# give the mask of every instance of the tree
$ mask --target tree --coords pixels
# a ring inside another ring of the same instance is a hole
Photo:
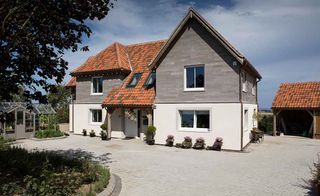
[[[108,13],[113,4],[110,0],[5,0],[0,0],[0,93],[0,101],[12,101],[12,95],[18,92],[19,88],[23,87],[24,91],[24,95],[29,102],[31,99],[46,103],[47,99],[45,93],[53,89],[55,85],[61,83],[65,75],[68,65],[63,56],[66,50],[71,50],[75,52],[79,50],[87,51],[88,47],[82,45],[82,40],[84,36],[90,37],[92,32],[90,28],[85,22],[89,20],[102,20]]]
[[[60,123],[65,123],[69,122],[69,105],[71,101],[71,90],[67,88],[64,86],[59,85],[54,89],[56,89],[55,93],[49,93],[48,96],[48,101],[55,110],[57,113],[57,121]]]

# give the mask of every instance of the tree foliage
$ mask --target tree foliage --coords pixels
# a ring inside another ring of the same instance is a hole
[[[82,45],[82,40],[84,36],[88,37],[92,34],[91,28],[84,23],[88,20],[101,20],[106,16],[113,5],[109,0],[5,0],[0,0],[0,93],[0,101],[8,101],[12,100],[12,95],[18,92],[19,88],[23,87],[25,96],[29,100],[33,99],[42,102],[46,102],[45,90],[47,92],[54,88],[54,84],[61,83],[65,75],[68,64],[63,57],[66,50],[71,50],[74,52],[80,50],[88,51],[88,47]]]
[[[55,92],[52,92],[48,94],[48,101],[55,110],[58,113],[56,114],[58,123],[68,123],[69,121],[69,105],[71,102],[71,90],[61,85],[59,85],[55,87]]]

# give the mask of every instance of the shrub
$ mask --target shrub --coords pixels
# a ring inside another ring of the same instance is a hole
[[[28,152],[27,150],[17,147],[11,147],[5,150],[0,150],[0,172],[1,174],[0,195],[82,195],[86,195],[89,190],[81,188],[89,185],[93,187],[92,191],[93,195],[103,190],[103,188],[107,186],[110,177],[109,170],[98,164],[90,161],[90,159],[81,157],[81,155],[71,158],[70,154],[58,154],[57,152],[43,151],[36,151]]]
[[[85,129],[83,129],[82,134],[83,132],[83,136],[87,136],[87,130]]]
[[[318,162],[316,162],[313,164],[314,166],[315,167],[311,168],[311,172],[312,178],[313,179],[309,180],[309,184],[310,184],[314,192],[319,195],[320,193],[320,157],[318,154]]]
[[[100,128],[103,130],[107,130],[107,123],[106,125],[105,123],[101,125]]]
[[[96,136],[94,130],[91,130],[90,135],[90,137],[95,137]]]
[[[261,118],[259,118],[258,127],[258,129],[263,131],[264,133],[271,134],[273,133],[273,116],[271,115],[265,115]]]
[[[35,138],[46,138],[59,137],[64,136],[64,133],[63,132],[50,129],[46,129],[48,130],[42,130],[35,132]]]
[[[180,147],[185,148],[187,149],[192,147],[192,138],[188,136],[186,136],[185,138],[184,136],[184,141],[182,142],[182,146]]]
[[[176,143],[175,147],[178,148],[182,148],[182,143]]]
[[[174,143],[174,136],[172,135],[168,135],[166,141],[166,146],[172,147]]]
[[[205,147],[205,142],[203,138],[201,137],[199,138],[198,139],[197,137],[196,142],[193,147],[195,149],[204,149]]]
[[[146,140],[147,144],[152,145],[155,143],[154,137],[156,132],[156,127],[152,125],[151,125],[149,126],[148,126],[147,130],[145,134],[146,134]]]

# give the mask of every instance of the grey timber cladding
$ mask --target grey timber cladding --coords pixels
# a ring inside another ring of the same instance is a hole
[[[243,103],[254,104],[258,103],[257,102],[256,98],[257,94],[257,86],[256,78],[252,76],[248,73],[246,71],[247,85],[247,92],[242,91],[242,89],[241,87],[242,99]],[[253,83],[255,83],[256,85],[256,90],[255,94],[252,93]]]
[[[76,94],[76,103],[102,103],[105,97],[106,97],[113,87],[118,87],[121,85],[124,78],[123,76],[115,75],[113,76],[103,76],[103,94],[101,95],[91,95],[91,78],[93,77],[77,77]]]
[[[239,89],[239,62],[235,67],[233,63],[236,59],[203,27],[199,23],[192,18],[178,36],[171,48],[159,65],[156,72],[157,81],[156,88],[156,103],[164,103],[203,102],[240,102]],[[184,91],[184,68],[188,65],[198,65],[202,63],[205,67],[205,91],[199,92],[189,92]]]

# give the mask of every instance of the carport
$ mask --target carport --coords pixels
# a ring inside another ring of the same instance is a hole
[[[320,82],[304,82],[302,83],[290,83],[282,84],[277,92],[277,93],[272,105],[273,117],[273,134],[276,135],[284,134],[285,135],[291,135],[307,137],[320,139]]]

